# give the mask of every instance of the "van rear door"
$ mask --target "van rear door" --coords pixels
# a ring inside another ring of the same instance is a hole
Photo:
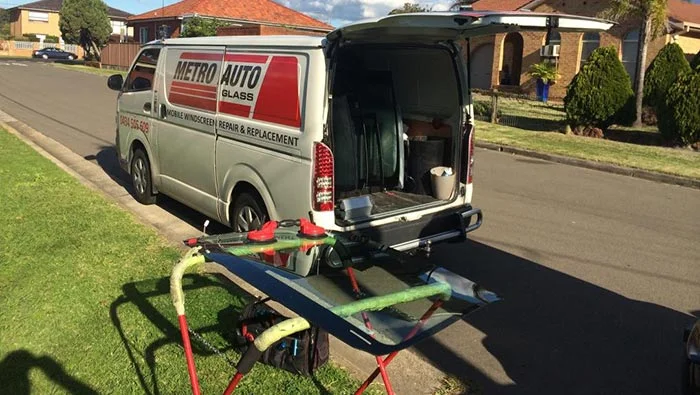
[[[330,43],[346,40],[356,41],[409,42],[434,42],[489,35],[503,32],[544,30],[551,28],[560,32],[573,31],[604,31],[613,27],[613,22],[600,19],[574,15],[546,13],[518,12],[464,11],[466,12],[442,12],[416,13],[392,15],[380,18],[356,22],[337,29],[326,35]]]

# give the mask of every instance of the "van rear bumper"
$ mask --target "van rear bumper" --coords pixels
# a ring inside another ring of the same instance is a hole
[[[363,237],[401,251],[411,250],[437,244],[442,242],[464,240],[467,234],[479,228],[483,221],[483,215],[481,209],[466,206],[455,209],[448,210],[429,215],[415,221],[394,223],[376,227],[348,232],[350,238],[356,240]]]

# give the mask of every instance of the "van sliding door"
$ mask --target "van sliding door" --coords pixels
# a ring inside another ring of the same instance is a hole
[[[164,80],[165,85],[159,95],[157,113],[159,128],[158,146],[163,184],[174,198],[196,208],[216,219],[216,188],[214,168],[214,159],[218,81],[220,80],[224,54],[224,47],[195,48],[191,47],[169,47],[167,50]]]

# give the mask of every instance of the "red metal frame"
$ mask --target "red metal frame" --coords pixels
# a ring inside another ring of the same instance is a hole
[[[188,327],[185,315],[180,315],[178,318],[191,386],[193,395],[200,395],[200,390],[188,329]],[[386,367],[397,355],[399,351],[394,351],[384,358],[380,356],[375,357],[378,366],[356,391],[354,395],[359,395],[363,393],[377,376],[381,375],[386,391],[388,395],[394,395],[394,391],[387,372]],[[430,308],[425,312],[416,325],[403,340],[407,340],[413,337],[438,308],[443,304],[443,300],[439,299],[434,301]],[[231,395],[244,376],[242,372],[237,372],[232,379],[223,393],[225,395]],[[348,268],[347,273],[350,279],[353,291],[358,297],[361,293],[354,272],[352,268]],[[366,312],[362,312],[363,321],[368,329],[372,329],[371,322]],[[247,328],[243,328],[243,335],[249,340],[254,337],[247,330]]]
[[[376,360],[378,366],[375,370],[362,384],[354,394],[359,395],[363,393],[376,377],[381,374],[384,385],[388,395],[395,395],[385,367],[395,358],[399,351],[394,351],[384,359],[380,356],[376,356]],[[442,299],[437,299],[423,315],[411,331],[403,340],[407,340],[413,337],[420,329],[424,324],[443,303]],[[347,273],[350,279],[353,290],[358,297],[360,294],[360,289],[352,268],[347,268]],[[372,325],[366,312],[362,313],[364,322],[367,328],[372,330]]]
[[[192,387],[193,395],[200,395],[200,389],[196,371],[190,340],[188,331],[188,327],[185,315],[184,314],[178,316],[179,325],[184,347],[187,365],[190,381]]]

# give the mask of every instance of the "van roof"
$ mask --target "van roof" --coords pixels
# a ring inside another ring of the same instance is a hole
[[[268,35],[266,36],[220,36],[206,37],[176,38],[166,39],[161,42],[167,45],[226,45],[249,46],[261,46],[278,47],[283,46],[290,47],[321,47],[325,36],[284,35]]]

